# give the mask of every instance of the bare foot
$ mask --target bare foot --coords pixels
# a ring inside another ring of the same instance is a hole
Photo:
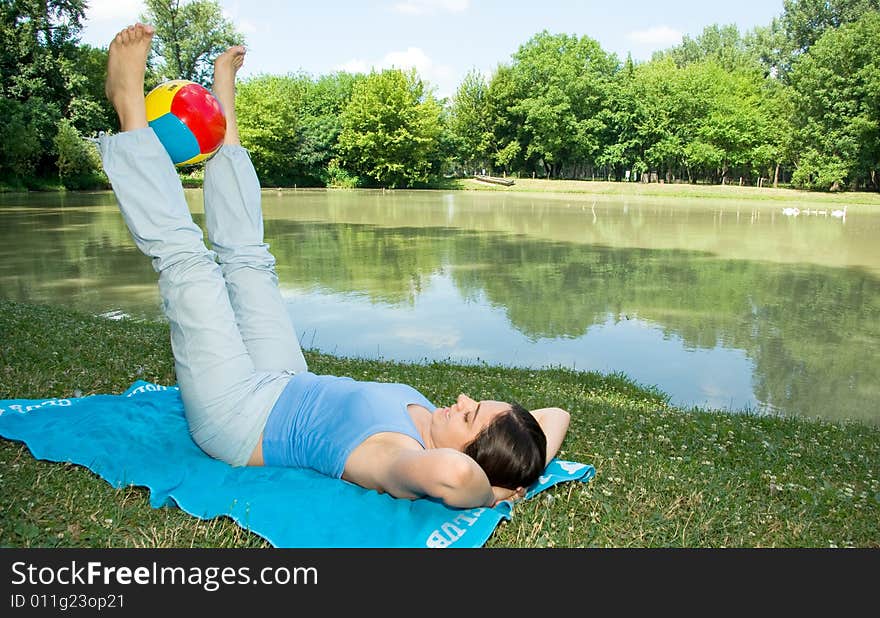
[[[148,127],[144,99],[144,77],[147,57],[155,30],[149,25],[138,23],[119,32],[110,44],[109,50],[105,93],[119,116],[121,132]]]
[[[229,48],[214,60],[214,75],[213,92],[222,106],[226,119],[226,132],[223,144],[232,145],[240,145],[238,129],[235,111],[235,79],[237,72],[243,64],[246,52],[246,48],[242,46],[234,46]]]

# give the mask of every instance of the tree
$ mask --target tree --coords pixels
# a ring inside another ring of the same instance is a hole
[[[307,79],[295,76],[278,76],[265,75],[246,80],[237,85],[236,110],[242,144],[250,150],[255,168],[263,183],[267,185],[294,184],[290,167],[297,154],[298,133],[301,129],[300,120],[307,90]]]
[[[608,126],[603,148],[596,162],[610,169],[609,175],[619,180],[624,177],[628,171],[638,174],[645,170],[634,170],[634,165],[639,158],[640,152],[635,123],[636,117],[635,102],[633,98],[636,68],[631,56],[628,54],[626,61],[609,85]]]
[[[799,186],[834,190],[848,184],[853,188],[863,185],[878,188],[877,172],[880,167],[880,67],[877,63],[877,51],[880,47],[880,12],[868,12],[858,21],[826,31],[793,66],[791,81],[794,93],[794,110],[798,149],[802,154],[792,181]]]
[[[616,80],[611,109],[616,143],[611,140],[603,156],[616,165],[634,170],[638,174],[653,171],[671,181],[685,174],[692,181],[709,178],[723,182],[731,176],[748,176],[757,171],[759,158],[763,175],[769,160],[777,156],[777,151],[758,151],[758,146],[770,138],[771,120],[764,106],[764,76],[755,67],[732,70],[725,69],[713,59],[702,59],[678,68],[671,55],[660,55],[650,62],[636,66],[627,65]]]
[[[796,54],[805,53],[829,28],[835,28],[858,20],[867,13],[880,10],[880,0],[784,0],[784,10],[781,21],[788,40],[790,51]]]
[[[36,165],[43,152],[40,137],[34,127],[39,118],[39,110],[30,103],[0,97],[0,144],[4,144],[0,151],[0,177],[11,177],[20,179],[34,174]]]
[[[341,115],[350,100],[355,84],[364,76],[343,72],[338,72],[307,81],[296,137],[296,154],[291,164],[302,184],[327,185],[334,181],[330,178],[329,163],[339,156],[338,137],[342,130]]]
[[[5,152],[0,159],[0,175],[23,177],[55,174],[55,161],[51,154],[59,120],[83,109],[82,90],[78,81],[77,44],[86,4],[85,0],[0,0],[0,99],[4,113],[0,119],[0,134]]]
[[[703,92],[696,88],[694,100],[685,96],[682,70],[678,69],[672,59],[667,57],[639,65],[633,69],[632,76],[623,82],[623,89],[616,116],[626,122],[619,127],[626,137],[625,148],[633,157],[630,164],[638,175],[651,171],[666,172],[669,177],[682,162],[685,146],[690,140],[690,134],[695,128],[692,116],[694,111],[706,108]]]
[[[343,167],[362,177],[384,186],[405,187],[427,182],[440,168],[441,107],[413,69],[408,72],[397,69],[388,69],[381,72],[373,72],[363,80],[355,84],[351,100],[342,115],[342,129],[338,141]]]
[[[704,28],[703,32],[695,38],[685,35],[680,45],[655,54],[655,59],[669,56],[679,67],[707,60],[712,60],[725,69],[731,71],[758,67],[760,60],[759,50],[751,43],[751,38],[743,37],[735,24],[723,25],[714,24]]]
[[[545,31],[528,40],[514,55],[509,75],[512,99],[506,110],[511,125],[521,127],[517,135],[527,166],[537,167],[548,176],[560,176],[564,166],[593,165],[601,152],[602,142],[610,117],[608,110],[610,82],[619,65],[615,56],[606,54],[594,39],[549,33]]]
[[[236,30],[234,24],[224,18],[219,4],[214,0],[196,0],[186,3],[181,0],[146,0],[146,12],[140,19],[153,25],[156,30],[150,62],[158,63],[156,70],[160,81],[175,79],[187,79],[211,87],[213,73],[213,60],[230,46],[245,44],[245,37]]]
[[[765,140],[765,126],[761,108],[763,79],[751,70],[726,71],[712,61],[694,65],[693,70],[699,72],[699,77],[690,75],[685,77],[687,83],[696,83],[708,92],[706,110],[694,119],[696,129],[693,142],[713,149],[713,155],[709,161],[703,162],[703,169],[719,169],[722,183],[732,176],[750,176],[754,166],[755,148]]]
[[[491,145],[493,141],[491,111],[488,100],[489,87],[481,73],[474,69],[467,73],[454,96],[449,122],[451,131],[458,143],[458,157],[468,171],[484,168],[490,160]]]
[[[752,158],[756,173],[760,177],[772,178],[773,187],[777,186],[780,179],[780,172],[783,166],[789,167],[795,157],[793,110],[793,93],[791,87],[779,80],[773,78],[764,80],[759,105],[759,112],[761,127],[761,139],[754,148]]]
[[[58,131],[54,140],[55,151],[57,152],[57,165],[59,176],[64,183],[65,187],[73,189],[90,186],[95,183],[95,178],[102,178],[103,174],[100,156],[95,145],[84,140],[78,130],[66,119],[62,119],[59,124]],[[106,182],[106,176],[102,180]]]
[[[330,163],[339,155],[337,140],[342,128],[341,115],[351,97],[351,93],[360,76],[339,72],[314,79],[304,73],[282,76],[263,75],[244,80],[239,84],[237,94],[237,110],[242,142],[250,151],[255,167],[265,184],[278,185],[322,186],[331,183]]]
[[[100,131],[118,130],[118,117],[105,94],[105,84],[108,53],[106,48],[97,48],[87,45],[79,45],[75,51],[69,82],[78,94],[70,103],[67,115],[78,131],[85,135],[95,134]]]
[[[520,140],[527,139],[522,130],[522,119],[515,116],[511,111],[518,99],[512,69],[505,65],[500,65],[490,81],[487,96],[491,129],[490,143],[488,153],[494,166],[501,167],[507,174],[515,165],[522,167]]]

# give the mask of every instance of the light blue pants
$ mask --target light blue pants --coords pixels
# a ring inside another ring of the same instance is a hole
[[[176,375],[191,435],[207,454],[236,466],[246,464],[257,443],[273,405],[292,375],[308,369],[295,330],[279,291],[274,258],[264,240],[259,181],[245,148],[224,145],[206,165],[204,183],[205,217],[208,239],[214,251],[207,249],[201,229],[193,222],[175,166],[152,130],[148,128],[101,137],[100,148],[104,166],[124,218],[138,248],[151,259],[158,276],[164,312],[169,321]]]

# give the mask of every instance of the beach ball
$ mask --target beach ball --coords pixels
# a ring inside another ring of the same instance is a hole
[[[226,127],[226,119],[219,102],[209,90],[197,83],[186,80],[171,80],[161,84],[149,92],[145,98],[148,123],[170,155],[174,165],[181,166],[195,164],[206,160],[212,156],[223,143]]]

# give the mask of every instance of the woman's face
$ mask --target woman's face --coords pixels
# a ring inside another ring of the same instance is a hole
[[[431,433],[435,448],[451,448],[461,451],[488,425],[499,415],[509,412],[511,408],[510,403],[488,400],[476,401],[464,394],[460,394],[454,404],[448,407],[436,409],[432,415],[431,428]]]

